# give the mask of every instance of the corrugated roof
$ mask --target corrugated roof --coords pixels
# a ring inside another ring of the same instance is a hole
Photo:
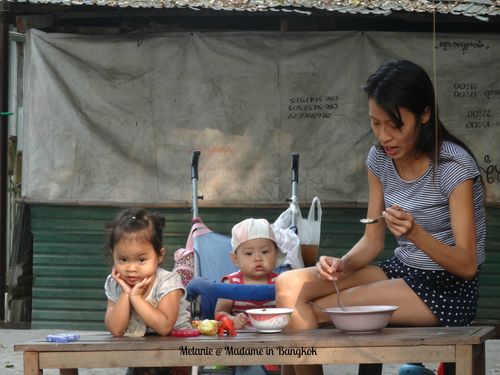
[[[500,0],[460,0],[450,1],[444,0],[440,1],[424,0],[398,0],[394,1],[380,0],[10,0],[9,1],[19,3],[73,5],[92,5],[118,7],[147,8],[184,8],[243,11],[284,11],[307,12],[311,9],[316,9],[355,14],[382,14],[387,15],[395,11],[412,12],[422,12],[461,15],[474,17],[485,20],[492,16],[500,16]]]

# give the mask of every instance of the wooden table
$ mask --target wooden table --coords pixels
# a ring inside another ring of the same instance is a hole
[[[416,328],[387,328],[377,333],[359,334],[347,334],[334,329],[320,329],[295,333],[268,334],[254,333],[240,333],[235,337],[200,336],[193,338],[183,338],[150,336],[139,338],[113,337],[108,333],[87,335],[82,331],[80,341],[69,343],[56,343],[40,340],[14,346],[14,350],[24,352],[24,375],[41,375],[46,368],[59,368],[61,374],[76,374],[79,368],[147,367],[176,366],[277,364],[355,364],[424,362],[429,363],[456,362],[456,375],[485,375],[485,341],[494,335],[494,327],[476,327]]]

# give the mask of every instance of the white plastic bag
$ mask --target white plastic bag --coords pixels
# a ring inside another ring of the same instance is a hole
[[[320,200],[317,196],[312,201],[307,218],[303,218],[299,207],[296,202],[292,202],[287,210],[284,211],[276,220],[273,224],[274,228],[283,229],[290,228],[292,225],[292,218],[295,217],[295,223],[300,241],[300,244],[313,245],[319,245],[321,234],[321,226],[322,212]]]
[[[274,222],[272,225],[274,229],[286,229],[291,227],[292,221],[292,209],[291,205],[286,209],[288,210],[283,211],[280,215]],[[298,205],[297,208],[298,210]]]
[[[319,198],[315,197],[312,201],[309,211],[307,219],[302,217],[299,209],[299,214],[297,220],[298,235],[300,239],[300,244],[313,245],[319,245],[320,241],[321,233],[321,225],[322,213],[321,204]]]
[[[283,264],[288,265],[293,269],[304,268],[304,263],[301,254],[301,248],[299,238],[293,230],[289,228],[278,228],[273,225],[272,224],[273,230],[276,239],[277,245],[286,256]]]
[[[307,218],[302,217],[300,210],[296,201],[292,201],[289,208],[283,212],[273,224],[275,230],[289,230],[295,234],[292,227],[295,222],[299,243],[299,248],[296,255],[293,253],[294,258],[289,260],[290,264],[294,268],[292,261],[307,267],[312,266],[316,263],[319,252],[319,246],[321,234],[321,225],[322,213],[321,204],[319,198],[315,197],[312,201]]]

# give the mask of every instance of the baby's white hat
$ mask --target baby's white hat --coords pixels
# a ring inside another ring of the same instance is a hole
[[[245,242],[254,239],[268,239],[274,242],[278,250],[278,255],[276,265],[278,266],[283,264],[286,256],[277,244],[276,238],[271,224],[265,219],[260,219],[248,218],[233,226],[231,240],[232,252],[234,253],[239,246]]]

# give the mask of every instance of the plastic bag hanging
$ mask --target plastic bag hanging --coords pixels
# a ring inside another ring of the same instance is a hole
[[[291,228],[292,223],[295,223],[296,228],[299,239],[301,250],[301,256],[305,266],[310,266],[314,265],[317,259],[321,234],[321,228],[322,212],[320,200],[317,196],[312,201],[307,218],[302,217],[301,211],[296,201],[291,201],[289,208],[280,215],[273,224],[274,230],[282,230]]]
[[[307,218],[303,218],[299,210],[297,217],[297,225],[298,233],[300,240],[300,244],[313,245],[319,245],[320,241],[321,233],[321,225],[322,213],[321,204],[319,198],[315,197],[312,201]]]
[[[318,258],[321,233],[321,224],[322,212],[319,198],[315,197],[312,202],[307,218],[303,218],[299,210],[299,213],[296,219],[296,224],[301,246],[301,254],[305,267],[314,266]]]

